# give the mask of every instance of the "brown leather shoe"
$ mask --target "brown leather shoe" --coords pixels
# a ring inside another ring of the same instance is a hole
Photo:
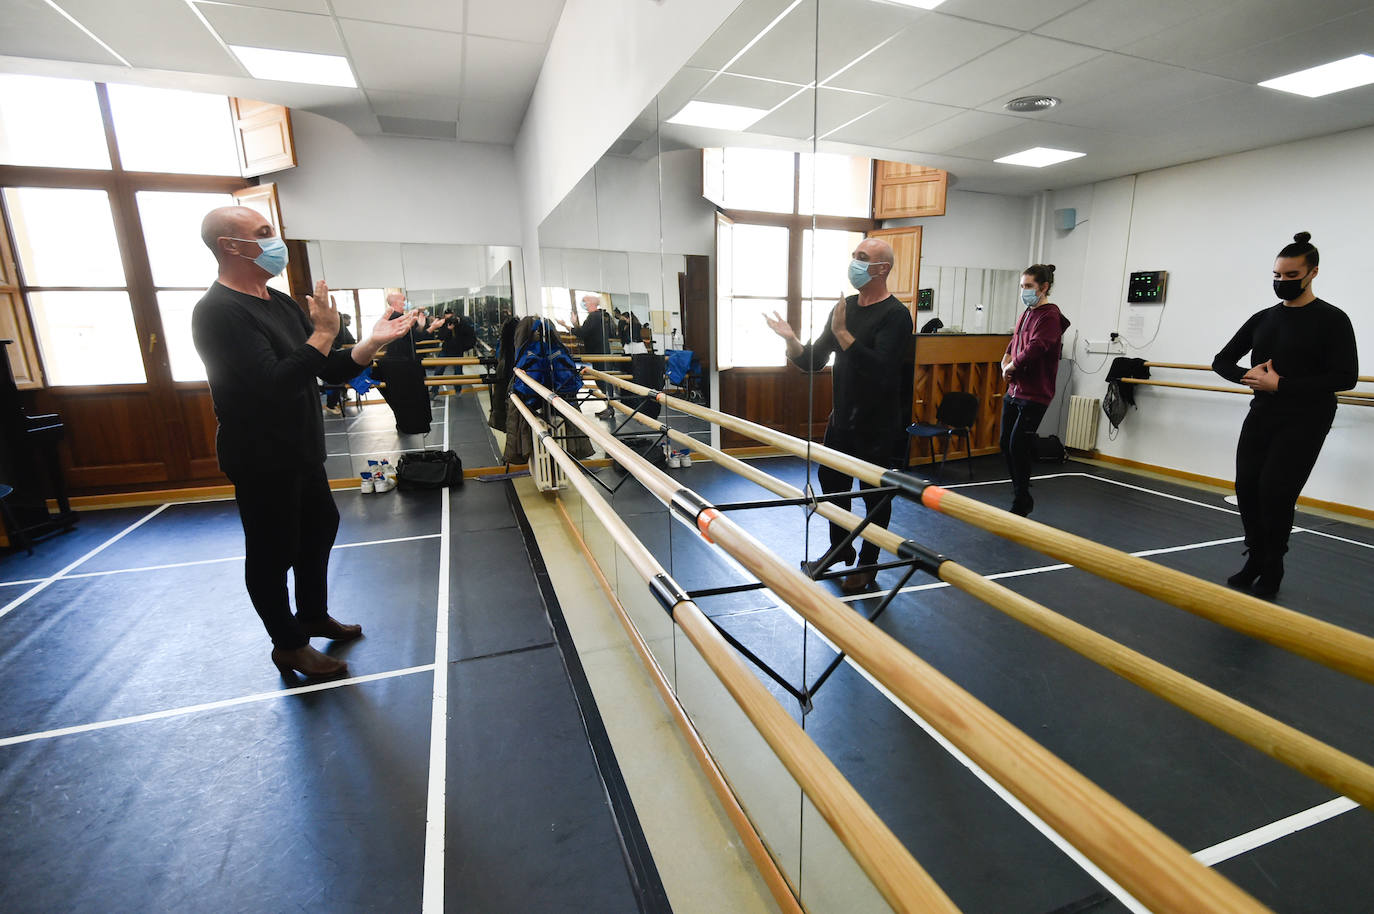
[[[864,592],[872,589],[876,580],[877,571],[858,571],[843,578],[840,585],[841,592],[848,595]]]
[[[337,641],[349,641],[362,637],[362,629],[360,624],[344,624],[327,615],[320,620],[298,620],[302,632],[309,637],[325,638]]]
[[[325,679],[342,677],[348,675],[348,668],[345,662],[328,656],[308,645],[294,650],[272,649],[271,659],[284,677],[293,678],[293,672],[297,671],[312,679]]]

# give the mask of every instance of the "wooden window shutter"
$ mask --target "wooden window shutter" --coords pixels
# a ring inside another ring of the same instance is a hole
[[[906,304],[915,322],[916,316],[916,298],[919,287],[922,233],[920,225],[901,228],[873,230],[867,233],[868,237],[883,239],[892,246],[894,253],[894,263],[888,279],[888,287],[891,294]]]
[[[13,252],[8,219],[0,213],[0,339],[13,341],[7,348],[12,370],[17,386],[21,389],[42,388],[44,384],[41,366],[25,302],[19,286],[19,279]]]
[[[305,297],[312,292],[312,283],[308,261],[308,253],[304,242],[286,238],[279,198],[275,183],[265,183],[232,192],[239,204],[253,209],[262,214],[276,230],[278,237],[285,239],[288,250],[288,265],[286,273],[290,294],[305,308]]]
[[[240,165],[243,176],[250,177],[294,167],[297,163],[289,108],[264,102],[230,97],[229,101],[233,118]]]
[[[945,171],[907,163],[876,160],[873,190],[874,218],[881,219],[941,216],[945,214],[948,175]]]

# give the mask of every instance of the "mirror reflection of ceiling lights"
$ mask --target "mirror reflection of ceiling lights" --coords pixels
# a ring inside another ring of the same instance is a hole
[[[671,124],[733,130],[744,130],[768,113],[768,109],[764,109],[691,100],[680,110],[666,121]]]
[[[1034,147],[1018,153],[995,159],[995,163],[1039,168],[1082,157],[1086,153],[1043,147]]]
[[[352,88],[356,88],[357,84],[347,58],[340,56],[234,45],[230,45],[231,50],[254,78],[268,80]]]

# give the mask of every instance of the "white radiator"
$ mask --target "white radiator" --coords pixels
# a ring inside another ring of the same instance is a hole
[[[559,489],[564,487],[566,479],[561,469],[544,446],[542,438],[537,433],[533,437],[533,446],[529,464],[531,475],[539,491],[550,491]]]
[[[1101,412],[1101,401],[1096,398],[1070,396],[1069,413],[1066,435],[1065,446],[1076,450],[1091,451],[1095,449],[1099,416]]]

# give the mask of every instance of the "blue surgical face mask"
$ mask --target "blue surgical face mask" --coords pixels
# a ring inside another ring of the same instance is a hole
[[[271,275],[275,276],[280,274],[288,264],[288,252],[284,241],[276,236],[248,239],[233,238],[229,240],[257,243],[260,248],[260,254],[252,259],[254,263]]]
[[[870,262],[855,259],[851,261],[848,270],[848,277],[850,284],[857,289],[861,289],[865,285],[873,278],[869,272]]]
[[[1034,289],[1026,289],[1022,288],[1020,294],[1022,303],[1027,307],[1034,307],[1039,299],[1040,295],[1038,291]]]

